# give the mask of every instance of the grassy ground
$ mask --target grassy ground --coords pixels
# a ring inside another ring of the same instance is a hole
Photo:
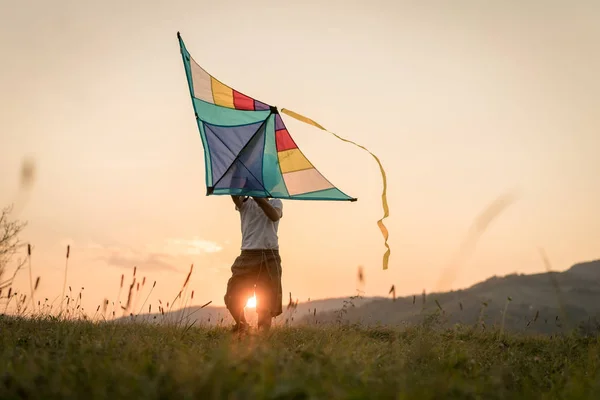
[[[87,399],[221,399],[307,399],[416,398],[421,399],[444,398],[578,398],[596,398],[600,387],[600,342],[599,338],[561,337],[518,338],[510,336],[500,339],[497,333],[472,332],[469,328],[437,331],[422,327],[399,330],[392,329],[330,328],[278,328],[265,335],[252,334],[240,337],[220,328],[208,329],[109,323],[69,322],[48,319],[28,320],[0,317],[0,398]]]

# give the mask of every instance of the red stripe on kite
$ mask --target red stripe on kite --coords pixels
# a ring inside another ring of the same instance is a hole
[[[290,135],[286,128],[276,131],[276,143],[277,151],[284,151],[297,148],[298,147]]]
[[[254,99],[253,99],[238,92],[234,90],[233,89],[233,94],[234,104],[235,108],[239,110],[254,110]]]

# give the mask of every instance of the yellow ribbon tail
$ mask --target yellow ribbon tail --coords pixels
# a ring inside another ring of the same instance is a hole
[[[377,162],[379,166],[383,182],[382,201],[382,205],[384,212],[383,218],[376,222],[385,240],[384,244],[387,249],[383,257],[383,268],[384,270],[388,269],[389,258],[391,250],[387,242],[388,242],[389,233],[382,220],[389,217],[389,209],[387,199],[387,180],[385,171],[378,157],[371,152],[365,147],[347,139],[343,138],[336,134],[328,130],[313,120],[290,110],[283,108],[281,112],[293,118],[310,125],[314,126],[331,134],[340,140],[354,145],[368,152]]]

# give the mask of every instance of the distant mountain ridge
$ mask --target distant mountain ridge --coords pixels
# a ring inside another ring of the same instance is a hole
[[[394,301],[388,297],[345,298],[323,299],[298,303],[297,307],[287,308],[284,304],[284,314],[277,318],[275,322],[295,325],[304,324],[359,323],[367,325],[402,325],[418,323],[436,311],[441,314],[445,325],[449,326],[457,323],[474,325],[479,323],[483,328],[501,323],[503,310],[506,306],[505,330],[539,333],[556,333],[568,328],[597,329],[600,325],[595,319],[600,316],[600,259],[576,264],[564,272],[551,272],[532,274],[512,274],[502,277],[493,276],[466,289],[447,292],[413,295],[398,298]],[[173,311],[168,315],[146,314],[133,317],[138,321],[184,320],[209,325],[230,325],[233,321],[224,307],[189,308]],[[249,312],[250,318],[255,313]]]
[[[523,274],[512,274],[502,277],[492,277],[466,289],[448,292],[426,294],[424,303],[422,296],[399,297],[395,302],[388,300],[375,300],[356,308],[349,309],[345,314],[345,319],[351,323],[395,325],[421,322],[425,316],[437,311],[441,312],[447,326],[458,323],[472,325],[480,322],[488,326],[501,323],[504,307],[507,307],[505,322],[505,329],[513,331],[528,331],[538,333],[555,333],[580,326],[584,329],[597,328],[596,318],[600,317],[600,260],[577,263],[564,272],[550,272],[527,275]],[[315,317],[312,323],[330,323],[340,318],[337,314],[328,312]]]
[[[196,306],[176,310],[163,314],[159,313],[141,314],[136,316],[119,318],[118,321],[157,322],[165,321],[169,322],[186,321],[189,323],[195,322],[205,325],[228,325],[234,323],[227,309],[223,307],[208,306],[204,308]],[[275,320],[279,323],[286,323],[293,324],[303,316],[314,315],[340,309],[350,300],[345,296],[344,298],[336,298],[312,300],[305,302],[299,302],[294,301],[292,308],[284,304],[283,313]],[[380,297],[371,297],[354,300],[355,306],[363,305],[373,300],[384,299]],[[255,313],[251,310],[246,313],[248,319],[252,321]]]

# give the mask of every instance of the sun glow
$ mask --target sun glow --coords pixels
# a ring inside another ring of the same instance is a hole
[[[255,308],[256,306],[256,296],[254,295],[248,299],[246,306],[246,308]]]

